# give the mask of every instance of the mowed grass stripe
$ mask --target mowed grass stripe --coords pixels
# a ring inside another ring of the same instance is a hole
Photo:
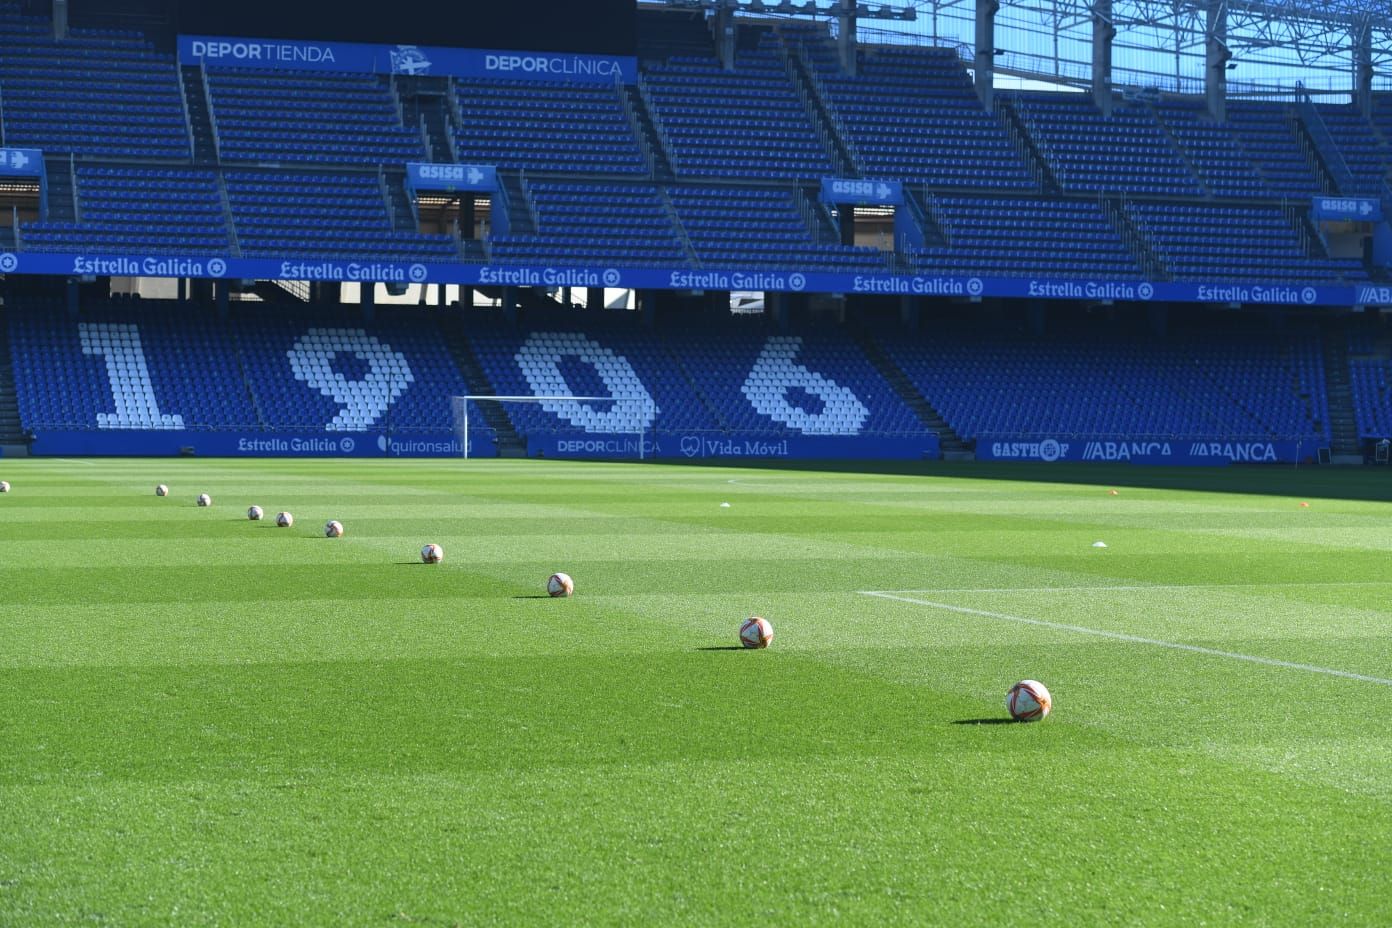
[[[856,591],[964,587],[941,601],[1207,647],[1368,672],[1387,657],[1382,587],[1334,584],[1382,577],[1381,550],[1331,544],[1341,529],[1379,539],[1386,484],[1352,473],[1340,499],[1295,512],[1313,477],[1286,472],[1154,473],[1156,487],[1105,497],[1105,486],[1151,473],[1128,469],[987,468],[964,480],[939,467],[898,475],[516,462],[135,462],[64,467],[27,533],[0,498],[0,585],[23,592],[0,610],[0,834],[0,924],[487,924],[526,923],[873,924],[1386,924],[1392,825],[1392,737],[1371,721],[1392,713],[1392,687],[972,616],[868,599]],[[1029,675],[1052,686],[1058,711],[1041,726],[1000,725],[1005,687]],[[755,611],[773,618],[778,637],[769,652],[733,651],[738,620]],[[241,521],[242,500],[296,512],[297,528],[285,532]],[[206,511],[149,493],[161,479],[182,492],[212,491],[219,504]],[[580,592],[568,602],[540,598],[546,572],[572,572]],[[0,479],[52,473],[47,462],[4,462]],[[447,563],[432,569],[415,562],[425,540],[445,544]],[[345,520],[348,539],[318,537],[327,517]],[[1226,528],[1267,532],[1260,540],[1206,532]],[[1252,584],[1213,592],[1188,584]]]

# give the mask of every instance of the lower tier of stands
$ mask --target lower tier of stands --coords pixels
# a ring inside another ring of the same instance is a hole
[[[835,436],[923,434],[922,404],[933,407],[968,444],[993,437],[1064,436],[1292,439],[1327,445],[1330,436],[1321,335],[1297,322],[1277,331],[1253,316],[1194,324],[1162,337],[1120,322],[1093,324],[1087,315],[1058,321],[1043,337],[980,314],[927,321],[921,331],[856,337],[840,329],[777,332],[760,319],[713,319],[648,330],[627,317],[568,313],[515,326],[481,310],[462,320],[456,310],[380,309],[374,322],[345,309],[238,304],[225,320],[205,306],[151,302],[93,303],[74,318],[53,305],[20,300],[6,310],[20,412],[26,430],[227,430],[347,433],[392,430],[449,432],[455,427],[450,397],[473,393],[611,398],[504,407],[513,428],[522,436],[549,433],[630,434],[640,429],[685,433]],[[1388,361],[1353,367],[1363,435],[1392,432]]]

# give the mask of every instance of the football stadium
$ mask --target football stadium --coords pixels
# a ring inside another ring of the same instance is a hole
[[[463,4],[240,0],[0,0],[0,926],[1001,925],[1392,925],[1392,185],[1392,5],[1380,0],[487,0]]]

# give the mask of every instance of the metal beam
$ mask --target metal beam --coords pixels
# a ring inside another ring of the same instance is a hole
[[[1374,66],[1372,36],[1373,27],[1370,19],[1365,17],[1356,24],[1352,33],[1353,55],[1355,74],[1355,99],[1366,119],[1371,120],[1373,115],[1373,94]]]
[[[1205,75],[1205,92],[1208,111],[1217,120],[1226,122],[1227,77],[1228,65],[1233,56],[1227,45],[1227,10],[1222,0],[1212,0],[1206,14],[1205,27],[1206,66]]]
[[[1001,6],[1000,0],[979,0],[976,4],[976,15],[975,78],[977,94],[988,111],[993,109],[994,98],[995,54],[996,50],[995,37],[995,18]]]
[[[1117,33],[1112,16],[1112,0],[1094,0],[1091,6],[1092,40],[1092,63],[1091,84],[1093,100],[1104,115],[1110,115],[1113,109],[1112,94],[1112,72],[1113,42]]]
[[[837,9],[837,15],[840,21],[838,39],[838,46],[842,71],[848,76],[856,76],[858,67],[857,56],[857,0],[840,0]]]
[[[734,14],[739,5],[733,0],[721,3],[717,9],[713,22],[716,42],[717,56],[723,68],[729,72],[735,69],[736,27]]]

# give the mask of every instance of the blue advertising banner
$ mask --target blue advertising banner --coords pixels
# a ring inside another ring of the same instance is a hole
[[[1210,440],[1135,438],[1048,438],[990,435],[978,438],[976,460],[1032,462],[1102,462],[1181,466],[1226,466],[1236,463],[1273,464],[1291,464],[1313,460],[1319,447],[1314,440],[1303,442],[1292,440],[1236,440],[1228,438]]]
[[[279,70],[383,73],[579,83],[630,84],[637,82],[637,58],[580,54],[445,48],[409,45],[380,45],[357,43],[199,36],[181,35],[178,40],[178,57],[181,64],[205,64],[210,67]]]
[[[5,148],[0,148],[0,176],[11,176],[42,177],[45,173],[45,168],[42,151],[33,149]]]
[[[904,204],[903,186],[901,182],[893,181],[835,178],[823,178],[821,184],[821,202],[832,204],[876,205],[897,206]]]
[[[160,431],[94,429],[78,431],[48,430],[37,432],[30,453],[42,456],[172,456],[185,453],[213,457],[463,457],[463,449],[457,437],[448,433],[393,432],[388,433]],[[470,434],[470,453],[484,457],[497,456],[492,436],[482,431]]]
[[[498,184],[496,167],[490,165],[433,164],[411,162],[406,165],[406,184],[411,191],[444,191],[448,192],[465,191],[497,192]]]
[[[1392,286],[1363,283],[1355,285],[1309,285],[1067,280],[891,274],[859,274],[556,266],[329,261],[317,259],[268,259],[33,253],[0,253],[0,273],[70,276],[136,276],[173,278],[332,281],[534,287],[601,287],[617,289],[793,292],[963,298],[989,298],[1116,302],[1162,302],[1296,306],[1392,306]]]
[[[915,436],[858,435],[846,436],[687,433],[658,432],[643,437],[642,457],[658,459],[711,460],[853,460],[887,459],[908,460],[937,459],[942,457],[938,437],[932,433]],[[531,435],[527,437],[528,456],[555,458],[639,458],[639,437],[634,434],[595,434],[574,432]]]
[[[1311,216],[1314,220],[1376,222],[1383,220],[1382,203],[1378,199],[1327,197],[1314,197]]]

